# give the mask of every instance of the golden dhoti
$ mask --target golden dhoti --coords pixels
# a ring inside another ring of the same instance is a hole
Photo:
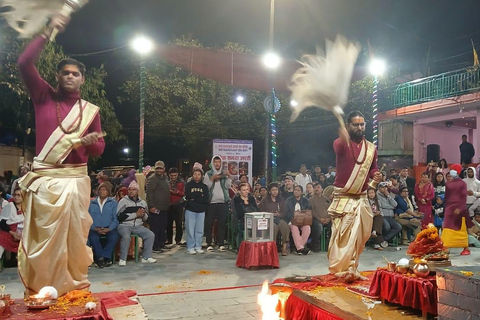
[[[331,237],[327,256],[329,260],[329,272],[336,274],[347,271],[351,268],[352,271],[356,272],[359,262],[359,258],[364,248],[365,244],[371,236],[373,220],[373,215],[366,194],[356,195],[341,195],[336,193],[329,210],[332,217]]]
[[[93,262],[91,249],[86,246],[89,230],[93,220],[88,212],[90,200],[90,179],[87,175],[87,169],[85,165],[42,166],[37,163],[34,167],[34,171],[26,175],[19,183],[24,192],[23,206],[25,215],[24,229],[18,256],[18,266],[19,274],[28,294],[37,293],[44,286],[55,286],[60,296],[74,289],[86,289],[91,285],[87,277],[89,265]]]

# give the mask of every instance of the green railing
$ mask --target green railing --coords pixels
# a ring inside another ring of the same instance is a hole
[[[473,92],[480,91],[480,68],[476,67],[467,68],[428,77],[401,84],[393,88],[388,88],[381,91],[379,95],[381,112],[401,107],[458,96]]]

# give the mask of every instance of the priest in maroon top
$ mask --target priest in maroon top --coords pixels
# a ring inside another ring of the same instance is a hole
[[[32,170],[18,182],[24,193],[23,207],[25,214],[24,230],[18,257],[19,275],[25,286],[27,295],[36,294],[43,286],[54,286],[60,295],[75,289],[87,289],[90,284],[87,277],[88,268],[92,261],[92,250],[86,246],[89,229],[93,221],[88,212],[90,192],[90,180],[87,174],[87,165],[88,157],[101,155],[105,146],[102,132],[98,107],[81,99],[80,89],[85,80],[85,68],[83,64],[73,59],[61,60],[57,67],[57,88],[51,87],[38,73],[35,64],[54,28],[62,31],[69,19],[60,15],[52,18],[44,33],[33,40],[26,48],[18,60],[19,70],[35,107],[36,127],[36,154]]]
[[[336,156],[336,163],[337,173],[334,185],[334,197],[328,211],[332,218],[332,234],[328,249],[329,271],[339,277],[344,277],[346,282],[352,282],[361,276],[357,270],[359,262],[359,257],[363,250],[365,244],[371,234],[373,219],[373,214],[366,195],[369,180],[373,179],[377,182],[381,182],[382,176],[377,167],[377,152],[374,144],[366,140],[364,136],[365,128],[365,118],[359,111],[353,111],[347,117],[346,127],[340,129],[340,138],[336,139],[333,145]]]

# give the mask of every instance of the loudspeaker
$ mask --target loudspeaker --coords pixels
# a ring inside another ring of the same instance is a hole
[[[438,163],[440,158],[440,146],[437,144],[431,144],[427,145],[427,163],[433,161]]]

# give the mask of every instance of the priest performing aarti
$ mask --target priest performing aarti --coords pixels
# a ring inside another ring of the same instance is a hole
[[[373,219],[373,215],[366,194],[370,178],[377,183],[382,180],[382,176],[377,167],[377,152],[374,144],[364,138],[366,119],[359,111],[353,111],[347,117],[347,125],[343,119],[343,108],[348,100],[348,94],[353,70],[359,51],[359,46],[338,36],[336,42],[327,42],[325,57],[321,54],[305,56],[302,62],[302,67],[294,74],[290,88],[292,92],[292,100],[296,101],[298,105],[291,119],[295,120],[303,109],[313,106],[331,111],[340,122],[339,139],[335,140],[333,147],[336,154],[336,165],[339,169],[334,184],[334,198],[328,210],[332,218],[332,234],[328,249],[329,271],[339,277],[345,278],[345,282],[351,282],[362,277],[358,271],[359,259],[366,242],[370,238]]]
[[[34,19],[22,25],[27,29],[18,30],[21,37],[29,37],[28,33],[36,29],[28,23],[37,22],[46,11],[61,13],[53,15],[44,31],[29,44],[18,60],[19,70],[35,107],[36,131],[36,154],[33,165],[33,169],[18,182],[24,193],[23,207],[25,215],[24,229],[18,256],[18,270],[27,295],[37,294],[43,286],[55,286],[60,296],[74,289],[87,289],[90,285],[87,276],[89,266],[92,262],[92,251],[86,245],[92,220],[88,212],[90,192],[90,179],[87,174],[87,163],[89,156],[100,156],[105,148],[98,107],[81,99],[80,89],[85,81],[85,66],[79,61],[72,59],[64,59],[57,64],[57,87],[53,88],[41,77],[35,65],[47,42],[64,29],[69,22],[67,5],[57,1],[33,1],[27,2],[20,0],[12,3],[14,13],[20,9],[32,11]],[[35,5],[39,11],[32,10],[29,6]],[[48,3],[52,8],[45,5],[43,12],[41,5]]]

